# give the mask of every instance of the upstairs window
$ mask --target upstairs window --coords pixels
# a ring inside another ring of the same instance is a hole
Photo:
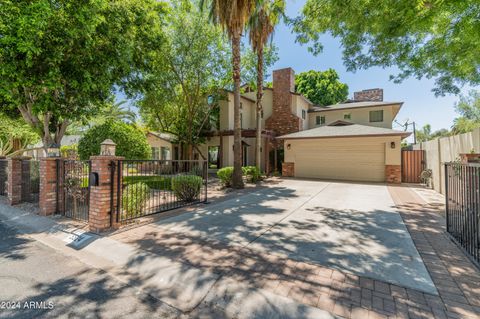
[[[369,114],[369,121],[372,122],[383,122],[383,110],[378,110],[376,111],[370,111]]]
[[[343,116],[344,120],[351,120],[351,113],[344,113],[344,118]]]
[[[306,110],[303,110],[302,108],[302,119],[305,120],[306,118]]]
[[[316,116],[316,125],[324,125],[326,121],[325,118],[325,116]]]

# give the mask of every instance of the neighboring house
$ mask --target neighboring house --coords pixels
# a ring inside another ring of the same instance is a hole
[[[35,159],[37,159],[45,157],[45,152],[42,147],[43,147],[43,142],[40,142],[28,148],[32,148],[34,150],[30,150],[24,153],[24,155],[29,156]],[[60,145],[63,146],[70,146],[78,143],[82,136],[80,135],[64,135],[61,141]]]
[[[315,106],[307,99],[294,91],[295,74],[291,68],[273,71],[273,89],[265,88],[262,103],[263,107],[262,118],[262,156],[261,169],[267,172],[279,169],[282,162],[282,175],[309,178],[319,178],[347,180],[401,182],[401,140],[409,135],[408,132],[392,130],[392,123],[404,102],[383,102],[383,90],[379,89],[366,90],[354,93],[354,99],[341,104],[326,106]],[[227,91],[227,99],[220,102],[220,121],[219,130],[212,131],[208,136],[207,142],[199,147],[201,152],[208,155],[211,169],[233,165],[233,93]],[[243,165],[254,165],[255,158],[256,92],[248,92],[241,95],[242,154]]]
[[[172,152],[177,152],[177,147],[173,144],[175,137],[171,134],[165,133],[151,132],[147,132],[147,143],[151,146],[152,154],[152,159],[157,160],[170,160],[173,158],[178,158],[178,156],[172,156]]]

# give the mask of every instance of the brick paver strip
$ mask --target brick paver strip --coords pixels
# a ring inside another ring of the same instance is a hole
[[[187,234],[172,233],[151,225],[137,228],[111,237],[135,245],[139,248],[154,253],[176,259],[193,266],[206,268],[222,275],[283,296],[287,296],[297,302],[320,308],[346,318],[480,318],[480,273],[454,244],[447,237],[444,232],[444,221],[438,212],[438,207],[431,207],[407,187],[389,186],[390,193],[439,292],[438,296],[428,294],[396,285],[331,269],[324,266],[297,261],[273,254],[252,250],[247,247],[229,246],[223,243],[207,240]]]

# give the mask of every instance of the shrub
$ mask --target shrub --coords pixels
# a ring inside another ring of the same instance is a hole
[[[137,183],[143,183],[147,185],[150,189],[165,190],[171,190],[171,177],[159,176],[138,175],[134,176],[124,176],[123,179],[123,183],[127,185],[129,185]]]
[[[122,207],[128,218],[133,217],[142,213],[142,211],[150,196],[150,188],[145,183],[140,182],[128,185],[127,185],[123,191],[122,198]]]
[[[116,155],[125,157],[125,159],[149,159],[151,156],[151,149],[143,132],[134,126],[123,122],[110,120],[100,125],[95,126],[88,130],[80,140],[78,147],[78,152],[81,160],[88,160],[91,155],[100,155],[100,144],[106,139],[110,139],[116,143]]]
[[[232,184],[233,172],[233,167],[226,167],[219,169],[217,172],[217,176],[220,180],[223,186],[228,187],[230,187]]]
[[[194,201],[199,197],[203,180],[201,177],[194,175],[179,175],[172,179],[172,190],[178,199],[188,202]]]
[[[244,166],[246,167],[242,167],[242,169],[243,175],[247,177],[247,181],[251,183],[255,183],[261,180],[262,176],[260,169],[255,166]]]

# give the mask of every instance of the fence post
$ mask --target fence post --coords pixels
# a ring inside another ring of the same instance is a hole
[[[61,184],[60,180],[62,177],[57,167],[58,166],[59,158],[53,157],[49,157],[45,158],[41,158],[40,163],[40,179],[39,202],[39,211],[40,215],[46,216],[51,215],[57,213],[59,208],[60,194],[58,194],[61,190],[58,185]]]
[[[449,179],[448,172],[448,163],[444,163],[445,182],[445,201],[446,201],[445,205],[446,229],[448,233],[449,231],[449,206],[448,179]]]
[[[97,184],[90,186],[89,228],[92,232],[101,232],[113,228],[117,228],[116,217],[111,215],[116,213],[115,205],[111,203],[117,203],[116,199],[117,195],[116,187],[119,187],[115,182],[117,179],[118,169],[112,169],[112,161],[117,166],[122,157],[107,155],[102,155],[98,156],[90,156],[91,166],[91,175],[98,178]]]
[[[8,201],[10,205],[15,205],[20,203],[22,199],[22,157],[14,157],[8,159],[8,170],[7,185]]]

